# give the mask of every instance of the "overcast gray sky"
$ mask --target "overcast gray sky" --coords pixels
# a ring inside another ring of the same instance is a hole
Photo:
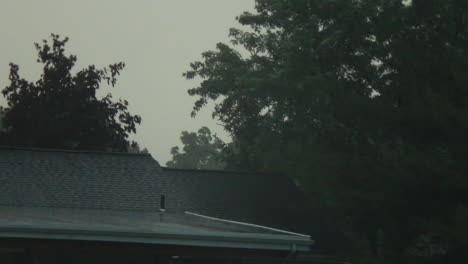
[[[228,28],[238,26],[235,17],[245,11],[254,11],[254,0],[84,0],[77,1],[64,0],[2,0],[0,11],[0,90],[7,86],[8,64],[13,62],[19,65],[21,75],[31,81],[36,81],[40,74],[40,66],[36,61],[36,51],[33,44],[47,38],[52,33],[70,37],[67,50],[79,58],[75,69],[80,69],[92,63],[100,67],[122,60],[127,64],[119,79],[116,88],[105,88],[105,92],[111,92],[115,98],[123,98],[129,100],[131,113],[141,115],[143,120],[134,138],[144,147],[148,148],[155,159],[163,164],[170,159],[170,147],[180,144],[179,136],[182,130],[194,131],[202,126],[206,126],[226,140],[227,135],[211,116],[211,109],[205,109],[194,120],[189,116],[195,99],[187,94],[188,89],[197,85],[197,81],[189,81],[182,78],[182,73],[189,69],[190,62],[200,59],[202,52],[214,48],[217,42],[228,42]],[[0,104],[5,106],[5,100],[1,95]]]

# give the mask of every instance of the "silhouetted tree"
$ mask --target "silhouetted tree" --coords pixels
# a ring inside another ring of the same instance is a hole
[[[113,87],[116,83],[116,77],[125,66],[123,62],[110,65],[100,70],[92,65],[73,74],[71,73],[77,59],[75,55],[65,55],[65,48],[68,38],[61,38],[57,35],[52,34],[50,43],[44,39],[42,44],[34,43],[39,55],[37,61],[43,65],[43,70],[40,78],[35,82],[30,82],[20,77],[18,65],[10,63],[9,85],[4,88],[2,92],[6,99],[8,104],[4,111],[4,124],[8,131],[7,143],[11,145],[31,147],[76,149],[126,151],[130,144],[128,140],[129,133],[135,133],[137,124],[141,122],[140,116],[130,114],[127,109],[128,101],[119,99],[115,101],[110,93],[100,99],[96,93],[102,86],[103,82]]]
[[[468,213],[467,151],[468,119],[468,47],[467,2],[456,0],[371,0],[349,1],[319,0],[302,1],[256,0],[256,13],[244,13],[237,20],[250,31],[231,29],[230,34],[233,45],[249,52],[247,57],[231,46],[219,42],[214,50],[203,53],[203,59],[193,63],[184,76],[189,79],[199,77],[204,79],[199,86],[189,90],[189,94],[198,97],[192,115],[196,114],[209,100],[215,103],[214,115],[234,138],[237,149],[232,156],[236,166],[257,171],[275,171],[296,177],[317,203],[333,212],[351,234],[364,239],[373,255],[382,255],[396,263],[402,263],[407,255],[424,255],[429,248],[440,248],[431,253],[433,258],[461,254],[468,240],[466,235],[458,236],[468,225],[459,220]]]

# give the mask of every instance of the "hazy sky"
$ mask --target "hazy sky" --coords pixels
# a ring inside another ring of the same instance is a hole
[[[7,86],[8,64],[14,62],[20,66],[20,74],[31,81],[36,81],[40,74],[40,66],[36,61],[37,54],[33,44],[47,38],[52,33],[70,37],[67,50],[78,57],[77,70],[91,64],[101,67],[115,62],[124,61],[126,66],[119,79],[116,88],[105,87],[105,92],[111,92],[116,99],[120,97],[129,101],[131,114],[140,114],[143,120],[135,138],[143,147],[147,147],[155,159],[163,164],[170,159],[170,147],[180,144],[179,136],[182,130],[196,131],[202,126],[206,126],[226,140],[227,135],[211,116],[211,109],[205,109],[194,120],[189,116],[195,99],[187,94],[187,90],[197,85],[199,81],[189,81],[182,78],[182,73],[189,69],[190,62],[200,59],[202,52],[213,48],[217,42],[228,42],[228,28],[238,26],[235,17],[245,11],[252,11],[254,7],[254,0],[84,0],[77,1],[59,0],[2,0],[0,12],[0,90]],[[5,106],[5,100],[1,95],[0,104]]]

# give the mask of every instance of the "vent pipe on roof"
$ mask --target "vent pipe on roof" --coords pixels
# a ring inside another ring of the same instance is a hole
[[[164,219],[163,218],[164,214],[166,210],[165,209],[165,196],[162,194],[160,197],[160,216],[159,214],[160,218],[159,221],[162,222],[163,222]]]
[[[160,197],[160,212],[164,212],[166,211],[165,208],[165,196],[162,194]]]

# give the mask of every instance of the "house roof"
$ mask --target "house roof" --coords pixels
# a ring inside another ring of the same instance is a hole
[[[189,211],[238,221],[251,222],[271,227],[292,229],[291,231],[303,232],[307,230],[300,227],[300,217],[305,217],[304,211],[307,200],[289,178],[278,175],[264,175],[260,174],[195,170],[185,170],[162,168],[162,174],[172,188],[165,189],[167,198],[167,208],[185,208]]]
[[[341,246],[342,236],[331,227],[328,220],[316,212],[308,210],[307,199],[288,177],[277,175],[268,175],[218,171],[184,170],[166,168],[162,167],[149,154],[137,154],[27,149],[0,147],[0,205],[9,206],[58,208],[72,208],[86,210],[122,210],[142,213],[159,211],[161,194],[165,196],[167,213],[172,214],[183,214],[187,211],[197,214],[243,222],[311,235],[316,242],[314,249],[327,251]]]
[[[0,205],[58,207],[110,209],[155,210],[159,208],[159,201],[162,188],[159,178],[161,171],[159,164],[148,154],[130,154],[94,152],[40,150],[7,148],[3,146],[0,150]]]

